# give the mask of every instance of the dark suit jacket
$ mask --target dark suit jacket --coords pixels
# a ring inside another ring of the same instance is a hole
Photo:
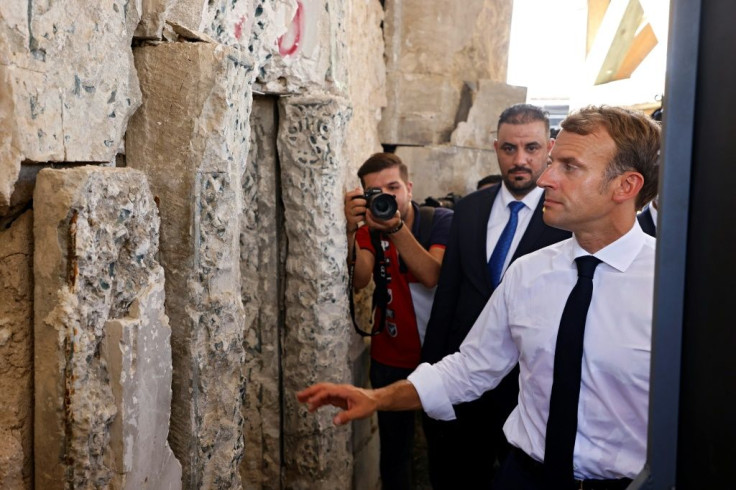
[[[656,238],[656,228],[649,206],[647,208],[636,216],[642,229],[646,233],[651,236]]]
[[[422,361],[436,363],[445,355],[456,352],[493,292],[493,288],[487,271],[486,243],[487,235],[487,225],[493,203],[501,184],[475,192],[460,200],[456,205],[448,243],[442,265],[439,281],[422,351]],[[540,199],[527,228],[511,260],[570,237],[571,233],[545,225],[542,219],[543,199]]]

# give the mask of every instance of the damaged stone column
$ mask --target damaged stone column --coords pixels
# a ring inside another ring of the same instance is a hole
[[[128,167],[141,169],[147,176],[152,190],[159,200],[161,219],[161,260],[166,276],[166,310],[171,322],[174,375],[170,442],[183,467],[185,488],[239,488],[241,484],[238,469],[243,453],[244,341],[240,278],[239,216],[242,210],[241,177],[248,151],[252,66],[237,49],[206,42],[178,42],[138,47],[134,54],[143,96],[142,107],[131,120],[126,138]]]
[[[295,392],[317,381],[350,382],[349,344],[353,333],[348,315],[343,204],[343,187],[346,167],[343,154],[345,128],[351,112],[344,100],[333,96],[315,96],[284,97],[280,102],[279,150],[288,252],[286,264],[285,319],[283,343],[284,427],[285,465],[284,484],[285,488],[350,488],[352,477],[351,430],[346,427],[334,427],[330,409],[308,414],[305,406],[296,403]]]
[[[278,160],[276,145],[276,97],[254,97],[251,119],[251,143],[247,166],[243,180],[243,212],[240,218],[240,240],[242,295],[245,312],[245,359],[244,372],[247,380],[243,413],[245,421],[244,432],[245,442],[244,457],[239,471],[245,488],[281,488],[281,396],[281,375],[280,336],[283,323],[283,285],[285,246]]]
[[[0,365],[0,465],[0,488],[32,489],[33,413],[33,298],[33,213],[28,211],[10,224],[9,228],[0,230]]]
[[[167,443],[171,384],[170,330],[163,311],[162,270],[157,261],[159,217],[143,173],[129,169],[83,167],[69,170],[41,170],[34,195],[35,364],[35,484],[37,488],[150,488],[178,489],[181,485],[181,469]]]

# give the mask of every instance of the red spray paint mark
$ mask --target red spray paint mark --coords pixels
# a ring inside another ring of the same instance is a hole
[[[239,21],[235,24],[234,29],[234,35],[239,41],[242,35],[242,29],[246,19],[246,16],[242,16]]]
[[[301,38],[303,23],[302,19],[303,9],[302,1],[297,0],[297,10],[288,31],[278,39],[279,52],[282,56],[286,56],[294,54],[298,50]]]

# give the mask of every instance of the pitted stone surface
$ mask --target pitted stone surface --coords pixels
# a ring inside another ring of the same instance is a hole
[[[167,21],[204,34],[223,44],[238,48],[248,53],[259,67],[273,55],[278,37],[284,34],[296,9],[296,0],[177,0],[172,9],[167,14]]]
[[[415,201],[422,202],[428,197],[441,197],[452,191],[457,195],[464,196],[476,190],[477,181],[486,175],[500,173],[495,151],[457,147],[448,145],[421,147],[398,147],[395,152],[409,168],[414,182],[413,195]]]
[[[134,30],[140,18],[140,3],[121,0],[90,2],[83,0],[63,0],[52,2],[19,0],[0,2],[0,109],[0,188],[0,211],[8,202],[22,161],[44,162],[51,161],[110,162],[120,146],[128,119],[140,104],[140,95],[130,47]]]
[[[451,134],[455,127],[462,104],[463,87],[465,82],[475,83],[482,79],[505,82],[512,7],[512,0],[471,0],[464,2],[462,8],[448,8],[447,2],[436,0],[387,0],[384,26],[386,43],[387,85],[388,102],[380,126],[381,139],[383,143],[414,145],[424,145],[450,142]]]
[[[328,90],[342,94],[346,90],[348,73],[346,55],[346,21],[349,9],[348,3],[341,0],[296,0],[296,9],[287,12],[286,31],[278,37],[276,44],[264,44],[270,55],[267,62],[260,71],[257,85],[259,90],[272,93],[303,93],[309,91]]]
[[[349,166],[347,184],[350,189],[358,185],[357,170],[368,156],[382,150],[378,133],[378,125],[381,115],[381,109],[386,106],[384,49],[382,25],[383,17],[383,10],[379,0],[349,2],[346,34],[348,47],[348,94],[353,110],[352,117],[348,124],[346,142],[346,162]]]
[[[5,229],[0,230],[0,310],[0,406],[0,488],[32,489],[33,397],[33,270],[33,215],[31,211],[27,211]]]
[[[34,256],[35,295],[34,299],[35,427],[35,483],[37,488],[131,488],[123,482],[127,476],[154,481],[176,464],[164,439],[159,438],[148,455],[145,469],[137,466],[141,458],[127,459],[130,464],[120,467],[119,461],[132,451],[131,441],[139,441],[136,431],[144,429],[147,423],[131,427],[130,411],[161,412],[157,434],[167,433],[168,407],[166,397],[170,368],[167,349],[161,345],[145,345],[152,333],[166,337],[168,329],[159,306],[157,317],[149,310],[143,322],[135,304],[154,305],[162,300],[150,292],[153,283],[161,278],[161,270],[156,260],[159,219],[155,204],[142,173],[131,169],[82,167],[68,170],[43,170],[39,173],[34,198],[34,233],[36,252]],[[116,373],[114,359],[104,345],[110,322],[116,320],[128,323],[138,321],[149,333],[130,333],[129,342],[139,342],[135,364],[126,372]],[[160,379],[146,381],[143,387],[127,387],[140,397],[125,400],[115,396],[117,377],[135,376],[138,366],[143,371],[150,360],[156,363]],[[152,399],[141,396],[153,387],[163,396]],[[152,360],[139,354],[155,347],[164,351],[151,352]],[[123,431],[115,437],[115,423],[123,423]],[[141,434],[143,440],[153,434]]]
[[[222,45],[199,42],[195,43],[166,43],[136,48],[135,57],[143,94],[143,105],[132,119],[126,137],[128,166],[140,169],[147,175],[153,193],[158,197],[161,216],[161,260],[166,276],[166,310],[171,323],[174,372],[170,444],[183,466],[183,484],[185,488],[240,488],[238,469],[243,453],[244,341],[240,278],[239,216],[242,210],[241,179],[248,152],[252,67],[245,62],[239,50]]]
[[[280,345],[279,338],[283,324],[282,307],[283,264],[285,248],[276,145],[276,98],[255,97],[250,121],[251,127],[251,145],[243,183],[243,211],[240,218],[240,242],[242,295],[245,312],[245,361],[244,370],[247,381],[243,411],[245,422],[244,432],[245,442],[244,458],[240,468],[241,477],[245,488],[281,489],[280,423],[281,415],[280,392]]]
[[[345,427],[336,428],[331,421],[333,414],[329,409],[308,415],[306,407],[297,403],[294,393],[317,381],[351,382],[349,346],[353,333],[349,321],[346,289],[347,285],[346,244],[343,210],[343,185],[345,177],[343,150],[345,130],[350,111],[343,99],[323,96],[281,98],[279,107],[280,121],[278,146],[281,165],[282,193],[285,210],[285,225],[288,241],[285,293],[285,320],[283,341],[284,427],[285,462],[284,483],[285,488],[349,488],[351,483],[352,461],[349,429]]]

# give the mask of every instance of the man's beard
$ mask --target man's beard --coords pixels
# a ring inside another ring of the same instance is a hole
[[[503,180],[508,190],[512,192],[512,194],[524,196],[536,187],[536,184],[538,176],[533,175],[532,171],[526,168],[518,167],[514,167],[507,172],[503,177]],[[516,180],[516,176],[511,173],[515,171],[520,171],[528,173],[529,177],[527,180]]]

